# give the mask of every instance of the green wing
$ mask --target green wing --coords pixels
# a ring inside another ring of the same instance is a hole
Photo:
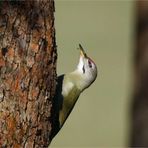
[[[72,110],[80,94],[80,90],[78,90],[75,86],[74,84],[73,86],[66,97],[65,96],[60,110],[59,119],[60,123],[60,127],[62,127],[68,117]]]
[[[52,116],[51,123],[52,121],[52,129],[50,137],[50,139],[54,139],[53,138],[59,131],[62,127],[72,110],[80,94],[80,90],[73,84],[69,91],[68,90],[68,94],[63,96],[63,88],[69,87],[69,81],[67,77],[65,81],[64,79],[65,75],[61,75],[60,77],[59,75],[57,82],[58,82],[56,88],[56,93],[53,99]]]

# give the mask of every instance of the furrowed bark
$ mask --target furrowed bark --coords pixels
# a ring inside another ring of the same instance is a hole
[[[48,147],[50,142],[51,122],[51,115],[52,99],[54,95],[55,91],[56,77],[56,60],[57,56],[56,51],[55,35],[54,20],[54,4],[53,0],[43,0],[35,1],[29,0],[31,1],[1,1],[0,4],[0,147],[9,147],[20,148],[18,147],[35,148]]]

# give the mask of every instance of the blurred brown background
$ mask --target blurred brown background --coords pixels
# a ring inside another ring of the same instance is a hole
[[[131,105],[132,103],[132,109],[131,107],[132,112],[131,117],[131,125],[130,144],[131,146],[142,147],[148,147],[148,1],[137,1],[135,9],[135,35],[134,37],[135,41],[134,45],[135,45],[133,53],[134,55],[134,77],[135,75],[134,84],[133,99]]]

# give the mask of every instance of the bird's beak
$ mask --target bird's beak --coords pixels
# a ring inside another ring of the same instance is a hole
[[[81,45],[82,44],[79,44],[80,54],[80,56],[86,58],[87,56],[86,52],[85,51]]]

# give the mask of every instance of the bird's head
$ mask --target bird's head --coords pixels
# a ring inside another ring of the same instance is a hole
[[[89,57],[87,55],[85,51],[81,45],[79,44],[80,53],[80,57],[79,62],[77,68],[77,69],[81,74],[82,77],[84,77],[88,86],[85,87],[87,87],[92,84],[95,80],[97,76],[97,67],[93,60]]]

